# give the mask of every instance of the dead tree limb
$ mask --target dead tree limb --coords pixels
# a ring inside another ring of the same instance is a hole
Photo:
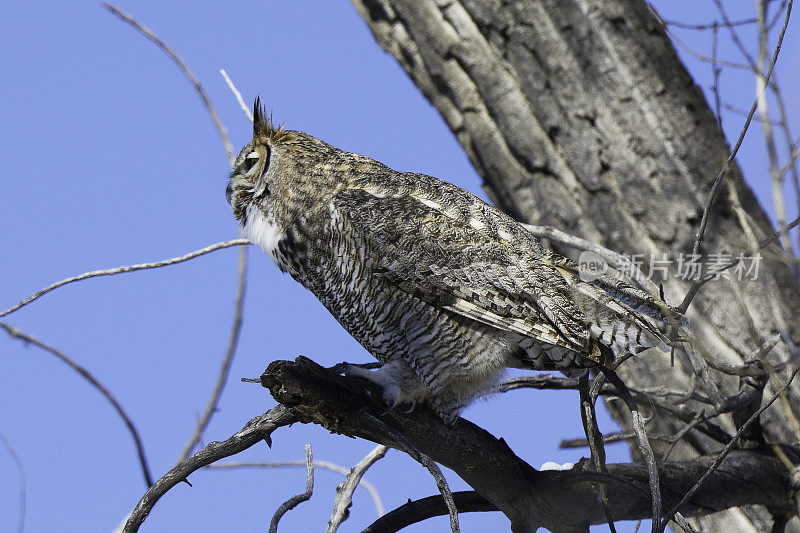
[[[615,520],[632,520],[651,517],[652,513],[647,467],[643,464],[608,464],[608,474],[582,470],[578,467],[564,471],[538,471],[515,454],[504,441],[461,418],[450,428],[434,414],[418,408],[411,413],[389,410],[378,399],[381,393],[373,384],[357,378],[340,376],[335,369],[327,369],[302,356],[293,361],[274,361],[261,377],[262,383],[280,403],[295,413],[299,422],[316,424],[341,435],[361,438],[403,451],[404,445],[396,440],[399,433],[420,452],[456,472],[491,506],[503,512],[510,520],[513,531],[535,531],[539,526],[554,531],[583,531],[591,524],[606,523],[606,514],[591,485],[602,482],[606,487],[610,511]],[[790,495],[791,474],[769,450],[735,450],[728,455],[680,509],[685,517],[695,517],[746,504],[760,504],[790,513],[794,503]],[[664,505],[671,509],[715,462],[716,454],[681,461],[662,463],[659,467]],[[793,461],[800,462],[797,450],[787,449]]]

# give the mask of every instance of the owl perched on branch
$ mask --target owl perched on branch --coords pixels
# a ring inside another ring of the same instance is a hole
[[[614,357],[652,347],[667,348],[664,326],[674,323],[675,311],[648,293],[606,276],[591,282],[581,281],[574,263],[543,248],[536,238],[510,217],[471,194],[451,184],[424,174],[397,172],[368,157],[341,151],[305,133],[275,127],[255,100],[253,138],[239,153],[226,192],[235,216],[251,241],[259,245],[281,269],[314,293],[344,328],[383,364],[378,370],[350,369],[381,385],[388,404],[426,402],[447,422],[453,422],[461,410],[476,397],[492,392],[506,367],[568,371],[612,363]]]

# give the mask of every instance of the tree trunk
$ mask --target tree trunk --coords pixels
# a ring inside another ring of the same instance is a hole
[[[690,253],[712,183],[729,155],[729,147],[702,94],[680,62],[664,30],[642,0],[522,0],[501,2],[482,0],[352,0],[372,30],[378,43],[394,56],[444,118],[485,181],[486,190],[496,205],[523,222],[550,225],[626,254],[644,254],[643,271],[649,271],[648,258]],[[767,259],[781,251],[774,242],[763,254],[758,280],[715,280],[704,285],[687,312],[696,358],[677,351],[673,363],[670,356],[651,350],[622,364],[617,371],[629,387],[687,390],[696,378],[697,392],[719,404],[740,389],[740,377],[713,369],[739,365],[787,322],[789,336],[798,339],[797,311],[800,307],[800,288],[783,262]],[[734,164],[716,197],[701,253],[749,253],[742,220],[749,220],[759,241],[774,233],[769,221]],[[764,506],[747,506],[694,520],[706,531],[764,531],[774,521]],[[767,442],[797,444],[797,437],[778,401],[760,417]],[[706,434],[692,429],[668,457],[675,462],[718,451],[721,445]],[[675,435],[688,421],[659,412],[647,427],[651,433]],[[678,305],[690,286],[671,271],[663,286],[666,301]],[[732,434],[754,408],[746,405],[715,421],[721,431]],[[779,342],[768,356],[772,363],[788,360],[790,352]],[[685,415],[711,408],[707,404],[689,400],[680,407]],[[623,427],[629,427],[624,408],[612,402],[608,407]],[[800,389],[796,381],[787,392],[790,404],[796,407]],[[651,441],[657,457],[667,451],[664,441]],[[776,390],[768,383],[762,402],[770,398]],[[786,370],[776,375],[781,385],[789,378]],[[557,248],[560,253],[576,257],[575,250]]]

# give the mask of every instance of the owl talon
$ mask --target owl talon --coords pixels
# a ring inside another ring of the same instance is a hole
[[[383,416],[395,412],[399,412],[404,414],[408,414],[412,412],[416,407],[416,401],[410,402],[405,402],[397,400],[393,401],[388,398],[388,395],[384,395],[384,400],[387,404],[386,410],[382,412],[381,416]],[[405,409],[401,409],[401,406],[409,406]]]

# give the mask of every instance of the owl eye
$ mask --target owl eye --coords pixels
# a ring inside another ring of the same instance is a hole
[[[270,153],[269,147],[265,146],[262,146],[257,149],[255,149],[247,155],[242,163],[242,168],[246,176],[256,177],[254,175],[257,171],[260,175],[264,173],[269,165]]]
[[[243,169],[247,174],[258,162],[260,156],[259,156],[258,152],[254,150],[246,156],[243,162]]]

